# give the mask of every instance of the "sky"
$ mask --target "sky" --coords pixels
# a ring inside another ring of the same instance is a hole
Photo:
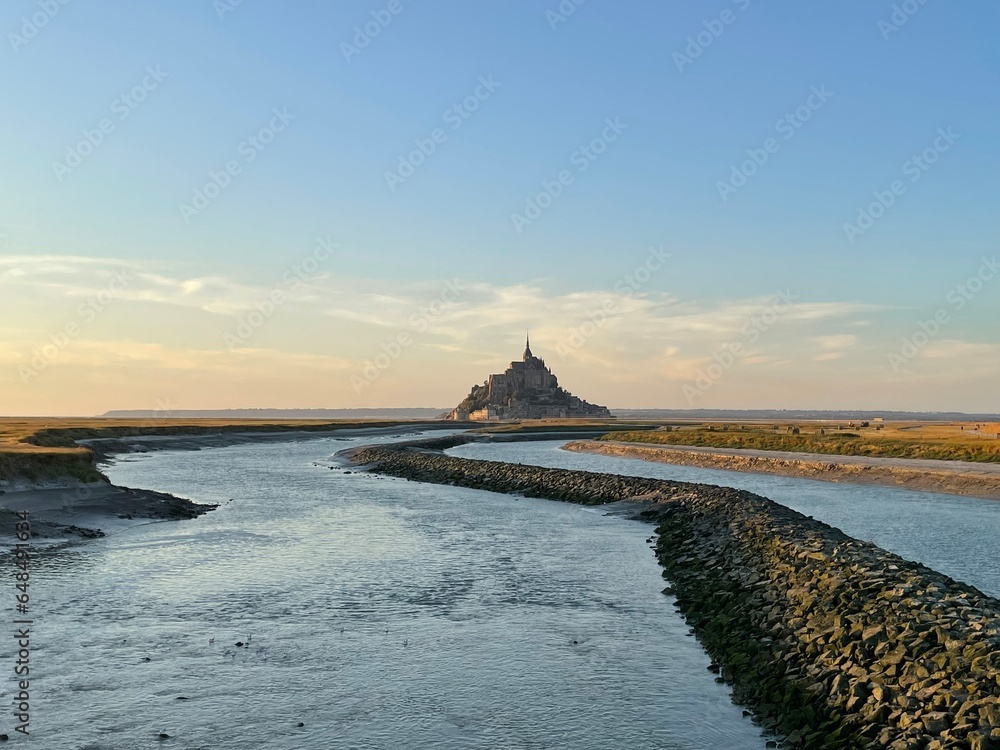
[[[522,355],[525,332],[565,388],[590,401],[618,408],[798,408],[1000,411],[999,255],[1000,6],[988,0],[812,3],[748,0],[689,3],[523,0],[484,4],[444,0],[300,0],[183,0],[120,4],[59,0],[8,0],[0,13],[0,369],[0,415],[91,415],[114,409],[454,406],[475,385]]]

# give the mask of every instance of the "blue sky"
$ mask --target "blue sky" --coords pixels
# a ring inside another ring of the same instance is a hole
[[[989,282],[958,312],[944,300],[997,251],[1000,88],[996,3],[913,2],[905,23],[892,30],[893,3],[710,2],[677,4],[584,2],[558,22],[558,2],[459,3],[390,2],[243,2],[224,13],[210,0],[109,6],[71,0],[63,5],[17,0],[0,14],[0,94],[3,100],[0,211],[8,328],[0,410],[42,412],[66,381],[89,384],[59,408],[84,413],[172,398],[187,407],[449,404],[518,351],[519,332],[529,325],[572,390],[615,406],[690,406],[681,391],[743,327],[743,310],[767,304],[778,289],[795,290],[806,325],[769,330],[741,362],[694,399],[703,405],[998,409],[989,371],[975,374],[964,364],[998,363],[1000,296]],[[220,338],[322,235],[340,244],[301,297],[267,321],[245,347],[262,358],[251,366],[220,363],[213,372],[177,371],[178,359],[232,355]],[[395,364],[359,390],[349,381],[407,321],[406,311],[428,303],[452,277],[475,289],[454,303]],[[116,265],[134,267],[138,280],[44,369],[31,365],[32,351],[77,314],[75,301],[100,290]],[[582,344],[552,356],[617,282],[643,264],[652,245],[671,257]],[[887,356],[941,306],[955,314],[903,368],[891,368]],[[241,170],[205,209],[185,223],[178,208],[232,159]],[[906,189],[870,228],[850,242],[843,227],[897,179]],[[565,169],[573,179],[520,233],[511,218]],[[445,135],[413,173],[391,191],[385,175],[439,127]],[[113,124],[102,143],[60,180],[54,167],[105,117]],[[725,201],[718,186],[771,137],[777,148]],[[245,139],[271,124],[276,109],[291,119],[248,163]],[[625,126],[581,172],[579,149],[605,134],[607,119]],[[391,19],[362,50],[343,52],[374,14]],[[152,387],[128,383],[103,392],[108,367],[124,368]],[[124,120],[119,96],[154,81]],[[267,362],[306,358],[286,383]],[[478,92],[475,109],[457,127],[452,108]],[[937,160],[916,173],[909,159],[928,149]],[[28,40],[24,20],[40,14],[48,21]],[[624,356],[638,375],[624,382],[614,371]],[[453,382],[433,375],[441,361],[461,375]],[[853,373],[857,388],[831,392],[831,384]],[[674,323],[715,313],[711,325]],[[840,336],[839,356],[817,360]],[[675,56],[691,52],[690,37],[701,52],[688,63]],[[61,267],[37,263],[61,255]]]

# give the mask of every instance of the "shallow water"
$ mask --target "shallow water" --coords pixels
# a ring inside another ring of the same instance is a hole
[[[843,530],[848,535],[860,538],[970,584],[990,595],[1000,597],[1000,501],[913,491],[873,485],[852,485],[762,474],[707,469],[562,450],[565,440],[501,444],[467,444],[447,451],[450,455],[490,460],[502,460],[542,466],[658,478],[736,487],[754,492]]]
[[[171,492],[205,502],[234,501],[196,520],[145,525],[117,535],[38,555],[33,562],[32,745],[49,750],[161,748],[388,748],[594,748],[754,749],[765,741],[706,667],[710,663],[661,589],[660,570],[645,542],[652,527],[574,505],[349,473],[329,458],[342,447],[379,441],[368,438],[347,441],[326,439],[131,456],[107,470],[115,483]],[[2,663],[13,664],[9,638],[0,649]],[[9,700],[13,685],[9,676],[3,684]]]

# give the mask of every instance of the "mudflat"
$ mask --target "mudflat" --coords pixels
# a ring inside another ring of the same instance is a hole
[[[33,545],[48,546],[80,538],[96,538],[137,525],[159,521],[191,519],[215,509],[216,505],[200,504],[164,493],[116,486],[106,482],[92,482],[56,487],[41,487],[0,494],[0,537],[13,544],[17,513],[27,512],[31,524]]]

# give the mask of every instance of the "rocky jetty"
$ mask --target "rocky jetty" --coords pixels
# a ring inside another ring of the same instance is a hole
[[[648,504],[639,516],[657,524],[656,552],[677,604],[712,658],[720,679],[732,685],[735,699],[753,707],[757,722],[781,735],[783,747],[836,749],[889,748],[896,750],[1000,750],[1000,602],[967,585],[846,535],[834,528],[750,492],[715,486],[453,458],[440,452],[470,438],[458,437],[355,449],[346,455],[374,472],[417,480],[589,504],[631,500]]]

